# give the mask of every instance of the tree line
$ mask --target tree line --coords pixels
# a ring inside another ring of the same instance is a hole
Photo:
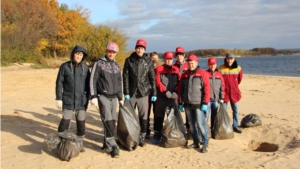
[[[75,9],[69,9],[68,5],[64,4],[59,5],[58,0],[2,0],[1,9],[1,41],[2,63],[27,62],[31,62],[45,64],[44,62],[49,58],[70,58],[70,53],[75,45],[80,45],[84,46],[89,56],[86,60],[93,62],[101,56],[105,54],[105,48],[108,42],[113,41],[119,45],[119,49],[118,58],[122,58],[129,55],[125,51],[127,47],[128,36],[117,28],[113,28],[103,25],[92,25],[89,21],[90,11],[76,4]]]

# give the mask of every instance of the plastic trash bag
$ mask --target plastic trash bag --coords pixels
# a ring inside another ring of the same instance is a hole
[[[65,130],[64,132],[56,134],[61,138],[61,142],[58,144],[57,149],[58,154],[60,158],[64,160],[69,161],[73,158],[78,156],[82,148],[82,146],[78,140],[77,135],[71,131]]]
[[[131,105],[130,101],[125,100],[125,101],[122,107],[120,104],[118,119],[117,130],[118,141],[122,144],[121,145],[128,150],[134,150],[137,146],[139,142],[140,132],[140,126],[138,118],[134,110],[132,105]]]
[[[61,138],[56,134],[58,133],[51,133],[47,135],[44,141],[44,144],[48,151],[51,151],[57,148],[58,144],[61,142]]]
[[[253,127],[262,125],[262,122],[258,115],[254,114],[249,114],[245,116],[241,121],[241,127]]]
[[[174,100],[166,109],[165,112],[168,115],[162,130],[161,146],[167,148],[183,146],[185,146],[187,145],[187,141],[186,130],[183,121],[182,117],[178,109],[178,106]]]
[[[216,116],[213,129],[212,131],[212,135],[214,139],[220,140],[225,139],[230,139],[234,137],[234,134],[231,120],[223,104],[220,104],[219,109]]]

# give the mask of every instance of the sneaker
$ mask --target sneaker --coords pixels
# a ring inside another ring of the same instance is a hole
[[[160,144],[160,139],[156,138],[152,138],[152,143],[155,144]]]
[[[233,127],[233,131],[237,133],[242,133],[242,130],[237,127]]]
[[[119,148],[117,146],[113,146],[112,149],[112,151],[110,153],[111,157],[114,158],[115,158],[119,157]]]
[[[145,139],[150,139],[150,134],[146,134],[145,137]]]
[[[142,135],[140,135],[139,140],[139,145],[140,147],[144,147],[146,144],[144,141],[144,139]]]
[[[204,153],[208,152],[208,146],[206,145],[204,145],[201,150],[202,153]]]
[[[188,150],[189,149],[196,148],[200,148],[199,144],[194,144],[194,143],[190,145],[187,145]]]

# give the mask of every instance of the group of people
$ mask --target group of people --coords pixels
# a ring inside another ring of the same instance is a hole
[[[133,107],[138,109],[138,116],[140,127],[139,147],[145,146],[145,139],[151,139],[150,120],[151,105],[154,113],[154,121],[152,143],[159,144],[162,136],[162,131],[166,107],[172,102],[177,102],[181,112],[185,112],[187,131],[191,132],[193,140],[192,144],[186,146],[189,148],[200,148],[200,142],[204,146],[199,150],[204,153],[208,151],[208,139],[206,125],[206,121],[211,120],[211,127],[213,127],[215,117],[220,103],[226,106],[229,101],[233,112],[233,130],[238,133],[242,132],[238,127],[238,102],[241,97],[240,91],[238,86],[242,79],[242,69],[237,63],[233,54],[227,54],[223,64],[217,68],[217,62],[216,58],[208,58],[208,69],[204,70],[198,66],[198,57],[191,53],[185,61],[185,52],[184,48],[180,46],[175,49],[175,57],[173,52],[169,51],[164,53],[164,60],[162,65],[157,66],[158,56],[158,52],[152,52],[149,57],[145,52],[147,45],[146,40],[140,39],[136,41],[135,51],[127,58],[126,58],[122,73],[120,66],[115,62],[115,58],[119,49],[117,44],[113,42],[108,43],[106,50],[106,54],[94,63],[91,73],[84,60],[87,56],[85,49],[81,46],[75,46],[71,53],[70,61],[63,63],[59,70],[56,82],[56,95],[57,107],[62,110],[62,118],[58,128],[58,132],[62,132],[70,127],[73,112],[75,111],[78,141],[83,145],[83,141],[85,134],[85,127],[86,111],[89,103],[100,111],[105,123],[104,138],[104,144],[108,153],[113,157],[119,157],[119,149],[113,136],[116,126],[117,113],[116,115],[117,101],[121,107],[124,103],[123,98],[131,103]],[[173,63],[175,58],[177,59],[174,65]],[[80,151],[85,152],[84,148]]]

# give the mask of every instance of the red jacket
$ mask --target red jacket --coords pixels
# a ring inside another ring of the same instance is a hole
[[[179,70],[181,75],[186,71],[188,70],[188,64],[189,63],[185,62],[182,64],[181,64],[177,62],[173,65],[176,66]]]
[[[207,72],[199,68],[198,67],[192,75],[191,71],[187,71],[181,76],[180,85],[180,96],[182,101],[186,106],[186,104],[195,105],[208,104],[210,101],[210,84]],[[192,79],[191,78],[190,80],[191,76],[193,76]]]
[[[170,91],[172,94],[172,92],[176,92],[179,96],[179,89],[180,75],[179,70],[177,67],[173,66],[170,67],[163,65],[156,67],[155,71],[156,79],[156,84],[158,95],[159,96],[167,97],[165,96],[165,92]]]
[[[225,94],[224,101],[226,104],[229,100],[230,101],[233,103],[237,103],[241,98],[241,93],[239,89],[239,85],[242,80],[243,73],[242,72],[242,68],[239,66],[238,65],[236,61],[235,60],[231,67],[229,67],[225,59],[224,63],[225,62],[224,64],[217,68],[218,70],[223,76],[224,81],[225,85]]]

